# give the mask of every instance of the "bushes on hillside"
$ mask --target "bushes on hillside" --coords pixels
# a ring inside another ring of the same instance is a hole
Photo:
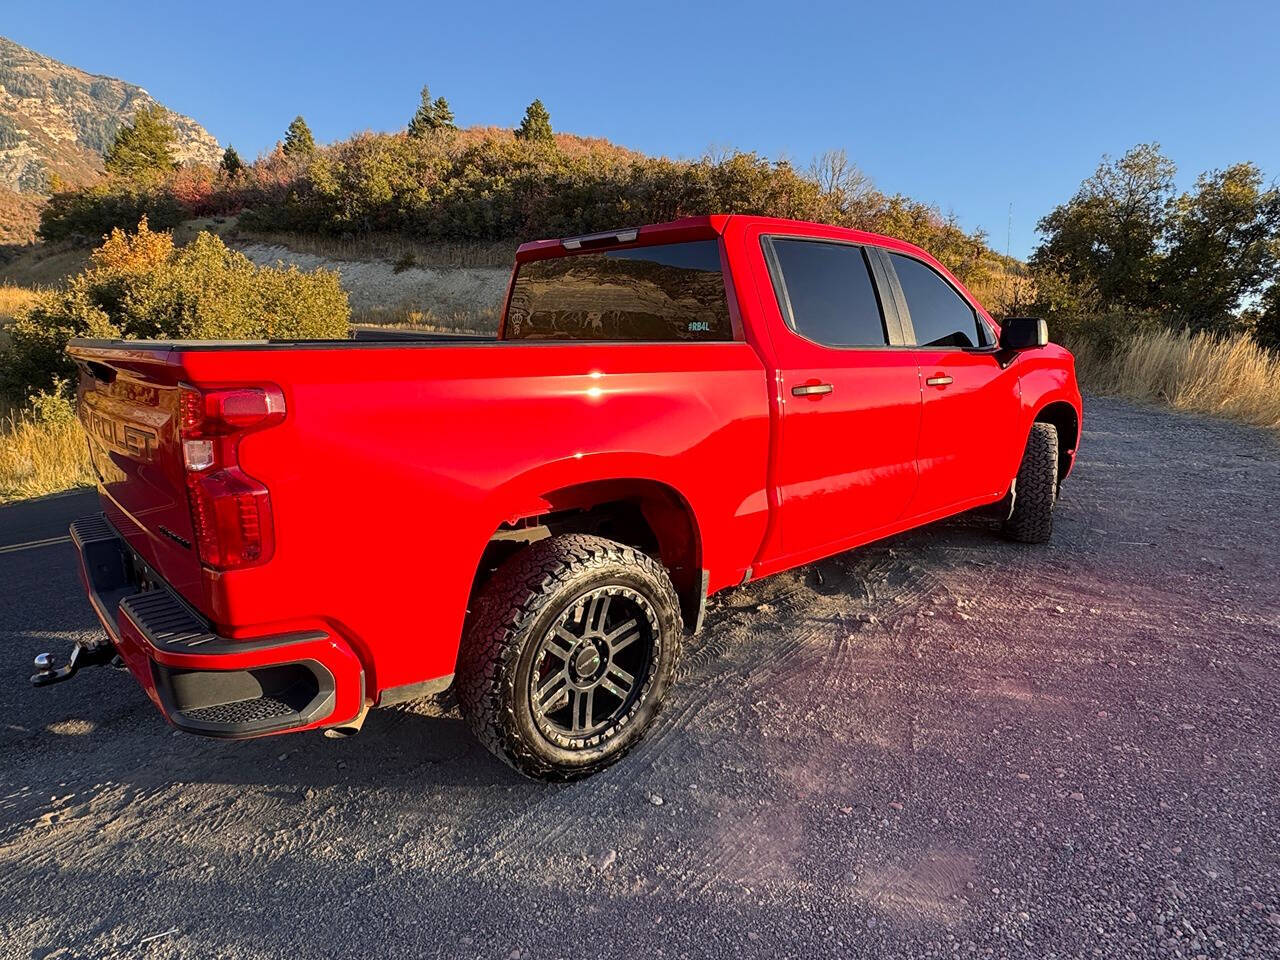
[[[49,243],[68,239],[99,242],[114,229],[132,230],[144,216],[154,229],[170,229],[189,218],[235,214],[247,206],[269,208],[283,203],[307,162],[287,157],[281,148],[233,172],[224,166],[186,165],[163,176],[140,180],[114,176],[89,188],[55,190],[40,214],[39,237]]]
[[[218,236],[205,232],[185,247],[176,248],[170,233],[152,230],[144,219],[132,235],[116,229],[92,255],[90,266],[62,289],[42,294],[35,304],[17,316],[8,329],[9,344],[0,360],[5,392],[15,399],[49,387],[58,378],[71,379],[76,371],[63,351],[72,337],[205,339],[302,338],[342,338],[348,334],[349,304],[336,273],[256,266],[243,255],[226,247]]]
[[[742,213],[787,216],[895,233],[932,251],[968,283],[995,261],[980,234],[968,234],[932,208],[900,196],[890,197],[839,178],[820,183],[818,177],[746,152],[689,161],[650,157],[603,142],[563,134],[518,138],[511,130],[429,128],[419,123],[416,135],[366,133],[311,151],[276,149],[233,177],[212,168],[185,168],[168,176],[159,188],[116,182],[89,191],[55,195],[41,224],[41,234],[49,241],[72,235],[96,237],[115,227],[130,227],[143,212],[157,225],[170,226],[180,218],[243,212],[242,225],[251,228],[341,235],[390,230],[426,240],[525,240],[712,213]]]
[[[107,181],[85,189],[70,189],[54,192],[40,215],[39,235],[46,241],[53,242],[69,238],[100,239],[115,228],[129,229],[145,218],[158,229],[169,229],[186,219],[186,212],[173,193],[171,179],[153,183],[137,183],[120,180]]]

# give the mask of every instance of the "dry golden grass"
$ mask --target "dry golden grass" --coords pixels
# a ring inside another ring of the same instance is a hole
[[[1221,339],[1206,335],[1161,331],[1137,335],[1107,358],[1086,342],[1074,346],[1079,380],[1085,390],[1153,402],[1163,402],[1180,409],[1211,414],[1271,428],[1280,427],[1280,397],[1274,387],[1280,380],[1280,355],[1266,351],[1247,337]]]
[[[85,435],[79,422],[70,414],[41,420],[28,413],[17,413],[0,418],[0,503],[48,494],[94,483],[94,477],[89,463]]]
[[[33,302],[41,291],[24,287],[0,283],[0,350],[5,349],[9,342],[7,330],[9,322],[16,313]]]
[[[39,294],[38,290],[25,287],[6,284],[0,284],[0,320],[8,319],[21,309],[34,301]]]

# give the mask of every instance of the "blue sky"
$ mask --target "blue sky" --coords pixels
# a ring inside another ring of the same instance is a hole
[[[1025,256],[1035,243],[1034,221],[1070,195],[1106,152],[1117,156],[1134,143],[1157,140],[1177,164],[1182,187],[1204,170],[1252,159],[1271,179],[1280,173],[1280,3],[1083,2],[1077,3],[754,3],[699,4],[695,2],[479,3],[270,2],[254,4],[107,3],[50,1],[8,7],[0,31],[21,44],[86,70],[138,82],[169,107],[194,117],[248,157],[274,144],[294,115],[303,113],[322,142],[365,129],[390,130],[405,126],[424,82],[449,99],[460,124],[515,124],[533,96],[545,101],[556,129],[603,137],[650,153],[693,157],[716,145],[787,157],[803,167],[822,150],[843,146],[880,188],[932,202],[1005,247],[1009,204],[1013,204],[1012,253]]]

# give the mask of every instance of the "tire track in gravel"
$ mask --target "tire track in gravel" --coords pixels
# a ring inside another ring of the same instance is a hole
[[[733,710],[732,704],[717,701],[714,697],[695,695],[735,677],[741,681],[740,690],[747,695],[771,683],[770,668],[792,659],[796,653],[810,646],[819,633],[816,629],[798,633],[777,644],[769,625],[754,626],[747,636],[720,622],[718,615],[708,623],[692,652],[684,658],[678,681],[667,704],[644,739],[628,755],[625,775],[616,767],[594,777],[589,783],[558,787],[520,814],[503,830],[487,839],[478,849],[479,859],[472,873],[477,877],[495,869],[492,853],[510,846],[514,837],[523,837],[529,847],[527,863],[546,862],[559,843],[579,825],[573,817],[555,817],[550,826],[542,827],[544,808],[563,808],[569,795],[590,790],[593,806],[605,810],[617,809],[625,795],[634,794],[636,781],[665,779],[680,766],[691,737],[722,713]],[[795,591],[773,599],[782,609],[798,609],[802,602]],[[764,650],[767,655],[749,663],[728,659],[745,649]]]

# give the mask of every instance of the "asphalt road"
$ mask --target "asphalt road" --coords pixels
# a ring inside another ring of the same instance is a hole
[[[937,525],[719,596],[659,726],[630,758],[586,783],[553,787],[522,780],[475,744],[446,700],[374,712],[359,737],[334,742],[313,734],[240,743],[208,741],[169,731],[127,674],[99,667],[50,690],[27,687],[32,655],[95,631],[65,543],[12,546],[61,536],[69,519],[93,510],[93,498],[74,494],[0,509],[0,955],[7,957],[953,957],[1280,957],[1280,713],[1276,710],[1280,633],[1280,443],[1264,431],[1102,399],[1089,402],[1082,459],[1060,505],[1054,543],[1042,548],[1008,544],[972,517]]]

